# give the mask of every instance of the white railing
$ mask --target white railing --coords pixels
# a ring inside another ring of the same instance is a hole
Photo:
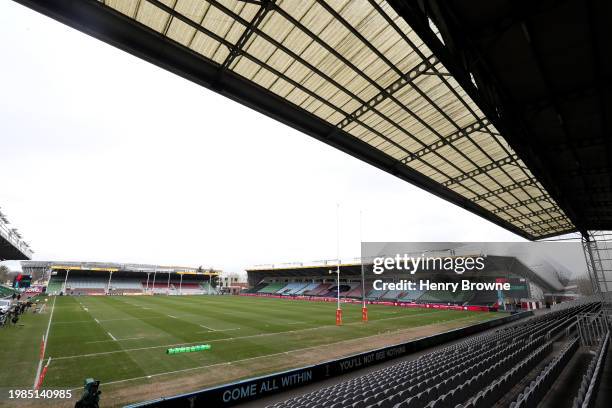
[[[9,228],[7,224],[0,218],[0,235],[9,242],[16,248],[23,253],[27,257],[31,259],[33,252],[25,242],[20,239],[16,232]]]

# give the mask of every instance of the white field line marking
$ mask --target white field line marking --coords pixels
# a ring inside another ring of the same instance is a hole
[[[117,339],[109,332],[106,333],[111,337],[113,341],[117,341]]]
[[[199,344],[203,341],[212,342],[222,342],[227,341],[280,335],[285,334],[298,333],[307,331],[318,330],[325,328],[335,328],[335,325],[327,325],[321,326],[294,330],[268,333],[269,332],[250,335],[207,340],[205,339],[194,342],[186,343],[178,343],[156,346],[152,346],[128,349],[116,350],[111,351],[68,356],[54,357],[54,360],[59,360],[88,357],[126,352],[146,350],[160,348],[165,348],[177,346],[183,346]],[[439,310],[439,311],[422,314],[408,316],[394,317],[375,320],[380,321],[392,320],[409,317],[413,317],[423,315],[430,315],[438,313],[447,312],[446,310]],[[353,325],[364,325],[361,321],[343,324],[344,326]],[[463,318],[450,320],[455,321],[462,320],[473,316],[467,316]],[[428,325],[418,326],[421,327]]]
[[[171,318],[177,319],[177,317],[172,315],[166,315]]]
[[[56,297],[54,297],[53,303],[48,323],[46,331],[44,338],[44,345],[43,352],[41,357],[37,368],[37,372],[34,380],[34,384],[32,388],[35,389],[41,372],[43,361],[45,356],[47,343],[51,325],[52,318],[53,316],[55,303],[56,301]]]
[[[114,384],[127,382],[161,376],[179,373],[214,367],[231,365],[236,363],[240,363],[267,357],[272,357],[282,355],[287,355],[291,353],[297,353],[308,350],[321,348],[323,346],[336,345],[356,340],[358,339],[354,338],[336,342],[328,343],[321,345],[312,346],[288,351],[269,354],[237,360],[209,365],[200,366],[177,370],[159,373],[149,374],[149,375],[119,380],[107,382],[104,384]],[[366,339],[371,337],[380,336],[378,334],[357,338],[359,339]],[[467,316],[465,317],[453,320],[454,321],[464,320],[473,316]],[[411,329],[409,328],[395,330],[398,332],[404,330]],[[72,389],[73,391],[82,389],[82,387]],[[416,340],[422,337],[417,337],[411,340]],[[188,343],[192,345],[196,343]]]
[[[220,332],[224,332],[231,331],[240,330],[240,327],[236,328],[222,329],[212,329],[202,325],[199,325],[202,327],[207,329],[207,331],[199,331],[195,333],[201,333]]]
[[[96,323],[100,324],[99,320],[96,318],[93,319],[97,322]]]

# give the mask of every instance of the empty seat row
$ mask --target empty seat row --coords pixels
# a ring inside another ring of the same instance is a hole
[[[585,304],[518,322],[488,334],[481,335],[424,355],[414,360],[401,362],[393,365],[344,382],[274,404],[273,408],[313,408],[317,407],[352,408],[403,408],[420,407],[453,408],[460,403],[473,408],[491,406],[552,351],[552,340],[546,335],[553,329],[564,327],[574,320],[573,316],[582,311],[592,310],[593,305]],[[548,376],[553,373],[550,367]]]
[[[610,332],[608,331],[598,347],[595,355],[592,359],[582,379],[578,393],[573,402],[572,408],[589,408],[593,406],[594,400],[594,396],[601,380],[601,374],[607,353],[610,340]]]
[[[573,338],[552,361],[543,368],[534,380],[530,382],[518,396],[516,400],[511,403],[510,408],[535,408],[546,394],[559,375],[579,346],[578,338]]]

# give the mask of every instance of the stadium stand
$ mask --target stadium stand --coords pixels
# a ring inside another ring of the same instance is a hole
[[[294,294],[301,289],[307,286],[307,284],[302,282],[293,282],[288,284],[275,293],[285,295],[290,295]]]
[[[487,306],[495,304],[498,300],[498,296],[496,292],[492,291],[477,291],[473,293],[473,296],[470,301],[470,304],[475,305],[482,305]]]
[[[3,285],[0,285],[0,298],[10,296],[12,296],[13,293],[17,293],[16,292],[14,289],[7,287]]]
[[[435,303],[445,303],[462,304],[469,300],[472,296],[472,292],[462,291],[453,292],[444,290],[431,290],[425,292],[419,299],[420,302]]]
[[[51,295],[55,294],[59,294],[62,288],[63,284],[63,280],[60,279],[56,277],[52,277],[49,282],[47,286],[47,293]]]
[[[386,292],[385,290],[372,290],[368,292],[366,296],[366,299],[371,300],[376,300],[382,297]]]
[[[426,291],[416,289],[416,290],[404,292],[404,294],[401,298],[397,299],[400,301],[407,302],[414,302],[418,300],[425,292]]]
[[[358,284],[355,288],[345,294],[345,297],[356,298],[362,298],[362,289],[361,284]],[[366,281],[365,286],[365,293],[367,293],[372,290],[372,283]]]
[[[386,300],[396,300],[402,296],[404,292],[405,291],[395,290],[388,290],[381,298],[381,299]]]
[[[244,291],[244,293],[258,293],[259,291],[260,290],[266,286],[267,286],[267,283],[260,283],[255,286],[251,288]]]
[[[316,287],[320,285],[316,283],[311,283],[306,286],[302,288],[295,292],[295,295],[301,295],[305,293],[306,291],[310,291],[316,288]]]
[[[200,284],[205,294],[218,294],[219,292],[217,288],[213,287],[210,283],[206,282],[204,282]]]
[[[323,284],[319,284],[313,289],[303,292],[304,295],[315,296],[319,296],[329,291],[331,284],[325,283]]]
[[[120,289],[131,289],[143,291],[143,286],[141,282],[137,280],[129,280],[125,279],[127,280],[117,280],[111,283],[111,287],[113,288]]]
[[[597,311],[602,305],[598,303],[588,303],[545,314],[501,328],[491,333],[481,335],[424,355],[415,360],[402,362],[341,383],[270,405],[271,408],[311,408],[318,407],[341,408],[443,408],[459,407],[482,408],[496,406],[496,402],[509,396],[515,399],[513,407],[534,407],[567,364],[579,345],[575,330],[576,316],[581,313]],[[589,396],[589,392],[596,384],[597,362],[601,362],[609,340],[609,331],[591,365],[593,368],[587,372],[574,407],[578,407]],[[527,387],[517,389],[516,385],[535,369],[538,374]]]
[[[285,286],[285,284],[283,283],[270,283],[258,291],[258,293],[264,293],[271,294],[275,293],[279,290]]]
[[[340,296],[344,296],[349,292],[357,287],[358,285],[357,283],[354,283],[350,284],[340,284],[339,286],[340,292]],[[336,297],[338,293],[338,286],[336,285],[331,285],[328,292],[324,292],[322,296],[327,297]]]
[[[610,332],[608,331],[604,340],[600,344],[589,365],[585,374],[583,375],[578,394],[573,401],[572,408],[585,407],[592,407],[593,399],[601,380],[601,374],[610,343]],[[519,408],[518,404],[513,408]]]

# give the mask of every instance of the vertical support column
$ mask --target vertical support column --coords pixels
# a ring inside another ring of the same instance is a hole
[[[67,268],[66,273],[64,284],[62,290],[65,296],[66,292],[66,289],[67,281],[70,269],[69,271]]]
[[[597,272],[597,265],[596,265],[592,246],[594,246],[595,242],[590,240],[589,236],[583,236],[583,251],[585,255],[585,260],[587,264],[587,271],[589,275],[591,282],[594,294],[601,294],[601,289],[599,285],[599,278]]]
[[[110,294],[111,287],[112,273],[114,272],[110,271],[109,274],[109,279],[107,285],[107,294]]]

